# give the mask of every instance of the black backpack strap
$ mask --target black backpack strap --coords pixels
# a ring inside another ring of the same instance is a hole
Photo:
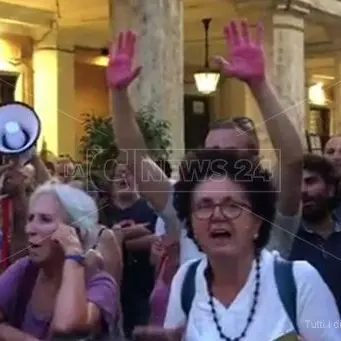
[[[191,308],[195,293],[195,277],[197,268],[200,263],[201,260],[197,260],[191,264],[190,265],[185,275],[181,291],[181,303],[182,309],[186,316],[187,318],[188,316]]]
[[[293,262],[287,261],[281,258],[276,257],[274,266],[275,276],[278,291],[280,298],[288,316],[290,319],[294,327],[296,333],[299,334],[299,331],[297,323],[297,312],[296,308],[297,298],[297,291],[296,284],[293,272]]]
[[[95,249],[96,249],[100,240],[100,238],[104,232],[107,228],[105,227],[101,227],[101,229],[99,231],[97,235],[97,239],[95,244],[94,244],[92,248]]]
[[[18,289],[17,294],[18,292],[13,308],[13,312],[11,317],[12,321],[12,326],[16,328],[20,329],[25,316],[27,305],[32,295],[32,293],[38,274],[39,269],[30,261],[25,268],[22,276],[18,285]]]

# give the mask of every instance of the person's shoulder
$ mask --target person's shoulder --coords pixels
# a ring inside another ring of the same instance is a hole
[[[188,260],[181,265],[178,270],[175,276],[174,277],[174,281],[184,282],[183,281],[184,279],[191,266],[195,264],[197,265],[197,269],[203,268],[202,267],[204,263],[204,259],[202,258],[194,258],[196,259],[192,259]]]
[[[26,256],[17,260],[12,264],[1,274],[0,278],[4,278],[5,275],[7,279],[8,277],[17,278],[23,275],[28,266],[31,266],[35,268],[35,265],[33,264],[28,256]]]
[[[181,269],[185,269],[182,271],[185,271],[189,269],[192,264],[197,263],[195,264],[200,264],[202,262],[202,258],[198,258],[200,257],[196,258],[193,258],[186,261],[180,266],[179,270]]]
[[[316,269],[307,261],[303,260],[297,260],[292,262],[295,275],[296,277],[296,274],[300,276],[305,275],[318,273]]]
[[[112,229],[105,226],[101,226],[98,232],[98,237],[99,241],[111,241],[114,237],[114,233]]]
[[[26,256],[17,260],[12,264],[10,265],[8,269],[15,269],[19,270],[19,269],[23,270],[28,266],[36,266],[32,262],[28,256]]]
[[[293,265],[292,266],[293,275],[295,279],[295,282],[300,283],[310,282],[310,281],[320,277],[318,271],[308,262],[303,260],[299,260],[291,261],[283,258],[277,250],[273,250],[269,251],[267,250],[263,250],[262,253],[263,258],[268,262],[276,263],[276,258],[289,263]]]
[[[87,287],[90,288],[96,286],[101,286],[101,285],[105,286],[109,286],[113,288],[114,290],[117,286],[117,284],[114,278],[108,273],[104,271],[99,271],[93,275],[89,278],[87,280]]]
[[[309,263],[306,261],[300,260],[298,261],[293,261],[293,273],[296,283],[298,290],[304,290],[310,288],[316,290],[316,286],[320,286],[323,282],[322,278],[316,269]]]
[[[106,319],[108,323],[111,323],[115,314],[117,310],[117,304],[119,297],[119,287],[116,283],[112,276],[107,273],[103,271],[99,271],[88,279],[86,285],[87,301],[94,303],[101,309],[102,313],[105,312]]]
[[[290,215],[284,214],[277,208],[275,213],[274,222],[274,223],[279,225],[281,226],[283,224],[287,225],[294,224],[293,228],[296,228],[300,225],[302,217],[302,210],[301,205],[298,210],[295,214]]]

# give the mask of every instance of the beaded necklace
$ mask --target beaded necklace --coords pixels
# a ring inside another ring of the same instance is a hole
[[[212,270],[209,266],[205,271],[205,275],[207,283],[209,298],[209,305],[210,305],[214,323],[221,339],[225,341],[239,341],[245,337],[249,327],[254,318],[258,301],[260,289],[260,256],[258,253],[256,256],[256,278],[252,304],[246,324],[242,332],[239,336],[235,338],[231,338],[225,335],[220,324],[215,307],[213,300],[213,290],[212,292],[213,276]]]

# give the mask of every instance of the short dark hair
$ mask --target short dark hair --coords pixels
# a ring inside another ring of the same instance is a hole
[[[329,160],[322,156],[314,154],[305,154],[303,158],[303,169],[317,174],[320,176],[327,185],[331,185],[336,186],[338,180],[336,175],[336,171],[333,165]]]
[[[208,178],[212,176],[227,176],[234,181],[243,187],[251,204],[252,212],[257,216],[263,218],[258,237],[255,241],[255,245],[256,249],[262,249],[269,241],[272,222],[275,216],[277,195],[273,185],[270,173],[261,167],[258,163],[248,159],[241,159],[237,151],[218,149],[203,149],[194,151],[187,155],[180,166],[180,180],[175,186],[175,202],[178,213],[180,219],[186,221],[187,233],[190,238],[194,239],[193,231],[191,223],[191,205],[193,192],[200,181]]]

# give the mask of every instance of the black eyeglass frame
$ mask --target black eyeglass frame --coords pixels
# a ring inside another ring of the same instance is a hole
[[[192,210],[192,214],[199,220],[210,220],[213,216],[216,208],[219,208],[220,212],[224,218],[232,220],[234,220],[238,219],[241,215],[243,211],[251,212],[252,208],[249,204],[244,203],[233,200],[233,201],[224,202],[216,203],[212,203],[212,205],[208,206],[204,207],[206,208],[200,207],[195,208]],[[233,204],[238,210],[235,214],[231,215],[226,213],[226,208],[222,207],[227,204],[229,209]],[[203,212],[203,209],[206,209],[207,214],[205,215],[199,213],[199,212]]]

